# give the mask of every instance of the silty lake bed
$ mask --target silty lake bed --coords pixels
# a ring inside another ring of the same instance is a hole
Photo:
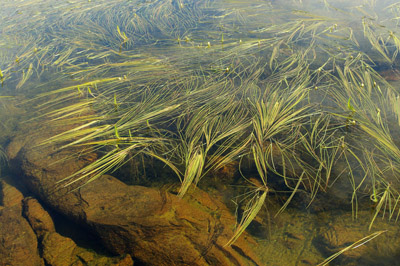
[[[2,177],[0,199],[0,265],[345,265],[395,265],[399,256],[398,225],[400,193],[400,105],[399,34],[400,2],[389,1],[153,1],[3,0],[0,15],[0,168]]]

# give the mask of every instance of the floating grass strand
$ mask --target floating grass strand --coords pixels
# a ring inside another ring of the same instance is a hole
[[[377,237],[382,234],[386,232],[387,232],[387,230],[383,230],[381,231],[377,231],[357,241],[336,253],[331,256],[318,265],[319,266],[323,266],[327,265],[336,258],[345,252],[349,251],[350,250],[355,249],[363,245]]]
[[[189,155],[186,160],[186,166],[184,176],[181,187],[178,193],[178,196],[181,197],[185,194],[191,184],[199,180],[202,174],[203,168],[204,166],[205,156],[202,150],[203,149],[200,149],[194,150],[192,144],[188,144],[190,145],[189,149],[188,154]]]
[[[249,201],[243,214],[243,216],[240,222],[237,226],[235,231],[232,237],[225,245],[225,246],[229,246],[233,244],[245,230],[254,219],[264,204],[268,193],[268,189],[266,186],[263,190],[257,191],[255,196]]]

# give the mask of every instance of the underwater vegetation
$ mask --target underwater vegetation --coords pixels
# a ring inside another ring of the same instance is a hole
[[[380,216],[397,221],[400,214],[400,142],[398,133],[400,129],[400,90],[381,77],[380,70],[396,68],[399,62],[400,37],[396,32],[400,15],[400,4],[387,2],[382,6],[373,1],[356,1],[348,7],[340,2],[324,1],[312,7],[288,0],[279,4],[261,1],[119,1],[50,1],[27,0],[18,8],[8,0],[1,11],[0,68],[2,94],[15,95],[23,92],[27,98],[26,103],[34,103],[36,107],[34,119],[45,118],[55,126],[69,125],[69,130],[54,136],[42,145],[57,143],[61,149],[80,146],[82,154],[95,152],[99,158],[72,175],[64,178],[58,185],[80,187],[105,174],[126,166],[129,160],[160,161],[175,174],[180,186],[177,195],[182,198],[190,187],[198,184],[211,173],[233,162],[237,162],[237,168],[249,189],[242,196],[245,208],[227,245],[231,245],[255,218],[263,206],[267,206],[267,199],[278,179],[290,193],[278,213],[284,211],[299,190],[310,195],[309,206],[318,193],[326,193],[339,183],[349,185],[340,188],[347,194],[356,219],[362,198],[368,198],[374,206],[374,215],[369,226],[372,230],[375,219]],[[240,169],[250,163],[249,177]],[[379,236],[380,230],[367,239]]]
[[[10,96],[0,96],[0,133],[1,131],[0,138],[0,177],[1,177],[3,173],[5,168],[7,167],[8,161],[7,155],[4,149],[4,147],[6,143],[7,138],[11,135],[11,133],[13,126],[12,117],[14,116],[9,114],[10,111],[14,111],[12,107],[11,108],[12,103],[8,103],[12,101],[12,97]]]
[[[1,177],[2,171],[7,162],[7,157],[5,153],[5,152],[1,146],[0,149],[0,175]]]

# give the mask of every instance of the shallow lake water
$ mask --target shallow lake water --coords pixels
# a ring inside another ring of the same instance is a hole
[[[227,246],[233,245],[246,232],[252,239],[249,245],[263,265],[396,265],[400,252],[398,217],[400,213],[400,72],[399,65],[400,37],[399,29],[400,2],[364,0],[349,1],[311,0],[256,1],[236,0],[118,0],[114,1],[98,0],[2,0],[0,14],[0,173],[16,177],[15,169],[7,165],[16,137],[53,128],[55,133],[39,143],[40,147],[60,150],[66,157],[53,163],[67,163],[70,157],[84,157],[82,168],[60,177],[55,186],[78,190],[106,174],[114,176],[127,185],[166,189],[182,200],[194,186],[226,206],[235,218]]]

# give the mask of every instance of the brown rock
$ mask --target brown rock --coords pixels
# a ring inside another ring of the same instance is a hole
[[[131,256],[128,254],[126,255],[124,255],[120,260],[120,261],[113,264],[111,265],[114,266],[133,266],[134,264],[134,263]]]
[[[329,256],[349,246],[355,242],[365,237],[365,233],[361,231],[358,225],[348,226],[350,225],[342,224],[338,223],[338,224],[333,225],[326,231],[322,232],[318,239],[319,247],[323,253]],[[366,252],[367,246],[363,245],[355,249],[348,250],[340,256],[344,259],[349,258],[359,258],[362,254]]]
[[[217,178],[225,183],[232,182],[232,180],[234,180],[235,175],[238,171],[238,164],[240,164],[236,161],[233,161],[221,166],[221,168],[215,170],[214,169],[212,173],[215,178]]]
[[[22,201],[24,197],[22,193],[16,188],[4,180],[1,180],[0,183],[2,198],[2,205],[5,207],[10,207],[17,206],[20,211],[22,210]]]
[[[93,251],[84,249],[76,245],[76,243],[70,238],[62,236],[56,232],[49,232],[44,234],[41,244],[42,246],[42,256],[46,263],[53,266],[68,266],[72,265],[76,266],[81,265],[96,265],[100,266],[104,265],[113,266],[133,266],[133,259],[128,255],[112,257],[97,254]]]
[[[40,240],[44,235],[45,233],[50,232],[55,232],[55,229],[53,221],[49,214],[45,211],[41,205],[36,199],[32,198],[27,198],[23,200],[24,205],[23,212],[25,217],[26,217],[34,231]]]
[[[10,145],[23,143],[27,145],[16,152],[14,157],[10,158],[15,170],[23,169],[23,181],[39,198],[54,209],[83,225],[91,228],[109,250],[117,254],[128,254],[138,258],[149,265],[252,265],[262,265],[249,246],[252,241],[250,236],[245,234],[231,247],[224,247],[232,235],[236,219],[221,202],[199,189],[189,192],[182,200],[173,194],[166,191],[138,186],[129,186],[110,176],[105,176],[71,193],[67,193],[80,184],[73,185],[66,188],[57,189],[57,181],[81,169],[88,162],[76,156],[70,156],[79,150],[64,150],[60,152],[53,146],[36,146],[41,141],[57,133],[54,129],[42,127],[42,131],[36,135],[31,133],[26,136],[19,136]],[[71,159],[58,164],[53,163],[67,156]]]
[[[105,245],[118,254],[128,253],[151,265],[258,265],[257,257],[249,247],[244,238],[249,236],[245,234],[231,247],[224,247],[232,235],[235,219],[225,206],[200,189],[191,190],[183,199],[165,191],[138,186],[128,186],[110,176],[104,176],[89,185],[82,188],[80,192],[82,198],[86,204],[83,209],[86,216],[86,222],[98,232]],[[243,257],[244,253],[248,257]]]
[[[19,137],[18,139],[18,137],[14,139],[13,144],[14,145],[8,145],[6,150],[6,154],[8,158],[15,158],[20,151],[26,143],[28,140],[27,138],[23,138]]]
[[[55,232],[51,232],[44,235],[42,242],[43,249],[42,254],[42,258],[43,257],[47,264],[54,266],[70,266],[73,262],[75,257],[74,254],[74,250],[76,249],[76,245],[72,239],[62,236]]]
[[[81,265],[96,265],[101,266],[105,265],[110,266],[133,266],[134,264],[132,257],[128,254],[123,255],[111,258],[109,257],[96,257],[92,252],[86,251],[80,251],[82,252],[78,252],[77,257],[80,259],[73,263],[74,266]]]
[[[21,216],[21,212],[18,206],[3,208],[0,212],[0,265],[11,265],[38,266],[44,265],[42,260],[39,255],[36,235],[34,233],[28,222]]]
[[[396,69],[389,69],[381,71],[380,70],[379,74],[388,81],[396,81],[400,80],[400,71]]]

